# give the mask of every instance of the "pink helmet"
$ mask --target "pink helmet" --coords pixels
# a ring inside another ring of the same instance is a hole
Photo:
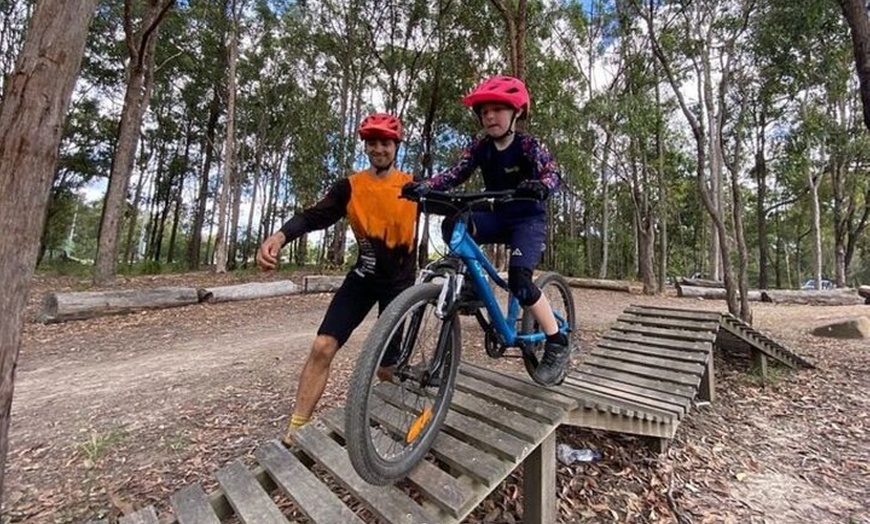
[[[462,101],[465,106],[473,108],[477,111],[478,106],[484,103],[502,103],[512,107],[516,110],[528,110],[530,102],[530,96],[524,83],[515,77],[507,76],[494,76],[485,80],[464,97]]]
[[[392,115],[384,113],[375,113],[368,116],[362,121],[358,131],[359,135],[362,140],[373,139],[386,139],[398,141],[402,141],[403,137],[402,125],[399,119]]]

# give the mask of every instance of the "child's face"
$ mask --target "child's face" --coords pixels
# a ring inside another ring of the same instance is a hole
[[[370,139],[365,141],[365,150],[371,164],[376,170],[383,170],[389,168],[393,163],[395,159],[397,149],[397,145],[395,141],[387,139]]]
[[[480,116],[482,124],[486,133],[492,137],[499,137],[505,135],[510,129],[514,112],[513,108],[504,104],[494,103],[486,103],[481,106]]]

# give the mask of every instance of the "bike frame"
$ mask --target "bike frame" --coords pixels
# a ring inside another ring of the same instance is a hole
[[[509,347],[523,347],[528,344],[535,344],[544,341],[546,335],[540,331],[532,333],[521,333],[515,328],[522,309],[518,301],[509,290],[507,282],[499,276],[495,268],[468,232],[468,226],[464,220],[456,220],[448,247],[449,254],[457,256],[462,260],[472,281],[478,297],[483,303],[502,345]],[[498,301],[486,280],[487,275],[501,288],[509,292],[507,315],[504,314]],[[567,321],[554,311],[561,332],[567,333]]]

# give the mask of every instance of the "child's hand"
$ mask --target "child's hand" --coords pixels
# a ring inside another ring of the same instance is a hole
[[[546,200],[549,196],[550,190],[541,180],[523,180],[517,187],[515,196],[519,198],[529,198],[541,201]]]

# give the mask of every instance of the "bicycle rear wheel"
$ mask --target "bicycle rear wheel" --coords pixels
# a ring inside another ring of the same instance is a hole
[[[570,286],[562,275],[552,272],[544,272],[536,279],[535,284],[540,288],[542,293],[547,299],[560,325],[565,321],[567,324],[569,341],[576,328],[576,319],[575,306]],[[523,352],[523,361],[528,372],[532,377],[543,354],[545,343],[541,342],[533,345]],[[540,327],[530,312],[526,309],[522,318],[522,332],[527,333],[538,331]]]
[[[347,450],[354,468],[363,479],[372,484],[385,485],[404,477],[423,459],[430,448],[447,413],[452,395],[460,358],[460,329],[458,321],[454,315],[442,320],[435,315],[435,308],[442,286],[438,284],[424,283],[405,290],[385,309],[365,341],[350,382],[345,418]],[[377,375],[383,363],[391,363],[392,375],[388,381]]]

